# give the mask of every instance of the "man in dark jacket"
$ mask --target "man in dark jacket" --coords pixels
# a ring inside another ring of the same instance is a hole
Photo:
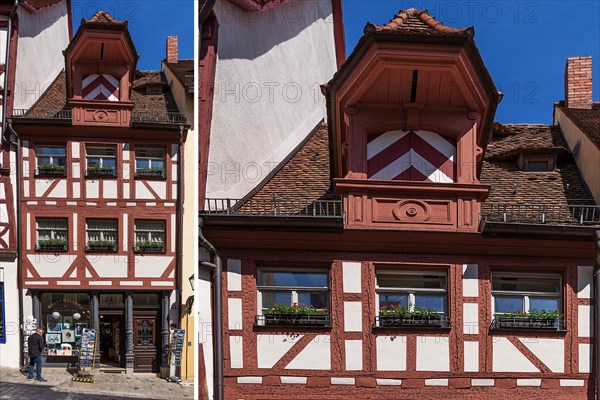
[[[29,368],[28,379],[33,379],[34,364],[36,368],[36,381],[47,382],[42,376],[42,353],[45,343],[43,335],[45,330],[42,328],[38,328],[36,332],[28,337],[28,354],[30,359]]]

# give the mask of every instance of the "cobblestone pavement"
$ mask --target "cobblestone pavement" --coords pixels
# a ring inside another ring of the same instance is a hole
[[[0,400],[108,400],[112,399],[131,400],[143,398],[155,400],[172,399],[194,399],[194,390],[192,384],[181,385],[174,383],[170,383],[151,374],[132,374],[134,375],[104,373],[95,371],[94,375],[95,383],[71,382],[72,375],[64,369],[52,368],[43,369],[43,375],[47,382],[38,382],[34,380],[28,380],[25,374],[16,369],[0,368]]]

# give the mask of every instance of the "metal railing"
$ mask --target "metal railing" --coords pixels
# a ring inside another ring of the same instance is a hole
[[[160,123],[168,123],[183,124],[187,123],[186,117],[183,113],[167,112],[158,113],[154,112],[132,112],[131,118],[133,122]]]
[[[194,75],[185,75],[184,82],[185,87],[188,88],[193,88],[194,84]]]
[[[26,115],[28,111],[27,109],[14,109],[13,112],[13,117],[20,118],[50,119],[65,120],[70,120],[72,117],[72,110],[68,109],[60,110],[56,112],[36,112],[34,116]]]
[[[307,204],[306,201],[281,199],[276,198],[268,199],[253,199],[243,202],[239,199],[215,198],[208,198],[205,203],[205,210],[200,213],[207,214],[234,215],[271,216],[282,216],[340,218],[343,216],[343,206],[341,200],[318,200]]]
[[[600,206],[594,205],[543,204],[514,204],[492,203],[483,203],[480,219],[486,222],[491,222],[515,224],[558,225],[595,226],[600,226]]]

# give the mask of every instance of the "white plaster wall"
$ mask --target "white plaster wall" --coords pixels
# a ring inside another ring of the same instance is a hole
[[[56,256],[49,254],[36,254],[32,255],[27,255],[28,259],[41,278],[60,278],[65,274],[74,261],[74,257],[67,255],[60,255]]]
[[[0,345],[0,367],[8,367],[17,368],[19,363],[19,351],[20,347],[19,342],[20,338],[19,321],[19,309],[16,305],[18,302],[19,291],[17,288],[17,265],[16,261],[3,260],[0,269],[0,281],[4,282],[5,317],[6,343]]]
[[[284,335],[271,334],[267,335],[257,335],[257,352],[258,368],[272,368],[294,345],[298,341],[305,335],[294,336],[290,335]]]
[[[587,373],[591,372],[592,352],[592,344],[579,343],[579,373]]]
[[[351,262],[344,262],[342,265],[343,285],[343,289],[344,293],[361,293],[361,263]]]
[[[463,297],[478,297],[479,293],[478,267],[477,264],[464,264],[463,267]]]
[[[359,371],[363,369],[363,365],[362,363],[363,353],[362,340],[345,340],[345,358],[346,370],[351,371],[357,370]]]
[[[330,1],[308,0],[294,3],[293,7],[279,6],[266,13],[247,13],[225,0],[218,0],[214,8],[219,24],[219,39],[207,185],[207,197],[241,198],[253,188],[286,156],[297,146],[326,115],[325,102],[318,86],[330,80],[337,68],[336,63],[331,5]]]
[[[522,338],[518,339],[553,372],[560,373],[564,372],[564,339]]]
[[[377,370],[382,371],[406,371],[406,336],[378,336],[376,339],[376,354]]]
[[[99,276],[103,278],[126,278],[128,269],[127,257],[111,256],[100,256],[95,255],[91,256],[86,256],[91,265]]]
[[[594,144],[559,108],[555,108],[554,124],[559,124],[566,140],[569,148],[573,154],[579,170],[584,180],[596,202],[600,204],[600,174],[598,174],[598,165],[600,165],[600,150]]]
[[[236,291],[242,291],[241,270],[241,260],[231,259],[227,259],[227,290],[231,292]]]
[[[196,285],[194,306],[198,316],[197,322],[198,324],[198,340],[203,349],[203,362],[206,373],[206,386],[208,389],[210,398],[212,398],[213,388],[213,334],[212,319],[211,276],[211,272],[203,268],[197,269],[198,279]]]
[[[159,278],[166,270],[169,265],[173,260],[173,256],[135,256],[135,278]]]
[[[18,10],[19,24],[19,33],[17,53],[17,62],[14,103],[14,109],[28,109],[41,95],[49,86],[64,67],[64,58],[62,51],[67,47],[69,39],[67,11],[66,0],[55,6],[44,8],[42,12],[36,13],[30,13],[20,6]]]
[[[242,308],[242,299],[230,298],[228,301],[228,326],[230,330],[241,330],[243,325]]]
[[[136,198],[139,199],[156,199],[153,195],[143,183],[144,182],[137,181],[135,182]]]
[[[479,342],[470,342],[464,341],[464,368],[465,372],[479,372]]]
[[[581,337],[591,337],[593,334],[592,318],[593,314],[593,306],[579,305],[578,308],[578,335]]]
[[[118,198],[117,183],[116,181],[106,180],[104,181],[103,182],[103,198],[110,199],[114,199]]]
[[[362,302],[344,302],[344,330],[347,332],[362,332]]]
[[[578,272],[578,283],[577,292],[578,298],[592,298],[592,294],[591,290],[593,281],[593,266],[578,266],[577,270]]]
[[[243,337],[239,336],[230,336],[230,356],[231,368],[243,368]]]
[[[85,181],[86,189],[86,197],[89,198],[99,198],[99,193],[100,181],[98,180],[87,180]]]
[[[449,339],[446,337],[424,337],[417,337],[416,371],[449,371]]]
[[[331,340],[329,335],[317,335],[284,369],[322,370],[327,370],[331,369],[331,361],[330,344]]]
[[[157,194],[159,199],[167,199],[166,190],[167,192],[167,186],[166,182],[147,181],[149,182],[147,182],[152,189]],[[174,175],[174,179],[178,175]],[[174,189],[176,189],[176,186],[174,186]]]
[[[508,339],[501,337],[495,337],[493,341],[493,364],[492,368],[493,372],[539,372],[539,371]]]
[[[478,334],[479,332],[478,322],[479,312],[479,307],[478,303],[463,303],[463,334]]]

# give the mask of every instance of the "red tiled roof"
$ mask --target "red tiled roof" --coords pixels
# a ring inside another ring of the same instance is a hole
[[[132,89],[130,97],[130,101],[134,103],[134,107],[131,113],[154,113],[158,114],[173,113],[179,112],[177,106],[164,77],[160,71],[136,71],[136,77],[132,85]],[[66,97],[66,85],[65,74],[64,71],[59,74],[55,80],[34,105],[29,110],[26,115],[29,118],[50,118],[60,111],[69,109]],[[146,94],[145,87],[149,84],[161,84],[165,85],[163,95],[156,95],[150,96]]]
[[[102,11],[98,11],[88,20],[82,20],[82,23],[95,24],[118,25],[123,26],[127,25],[127,21],[118,21],[111,16],[108,12]]]
[[[504,125],[496,124],[492,142],[489,146],[482,166],[481,183],[491,185],[491,191],[487,201],[491,203],[522,204],[591,204],[592,199],[586,189],[572,156],[567,152],[558,127],[539,125]],[[273,199],[288,200],[299,209],[319,199],[331,198],[330,185],[330,170],[328,128],[323,124],[287,159],[271,177],[243,200],[240,210],[242,213],[254,204]],[[529,153],[537,151],[549,151],[558,153],[558,163],[554,172],[525,172],[520,170],[517,164],[517,159],[522,152]]]
[[[175,78],[179,81],[181,85],[185,87],[185,77],[190,75],[194,76],[194,60],[184,60],[180,59],[177,63],[169,63],[165,62],[165,66],[174,74]]]
[[[44,7],[53,5],[61,2],[64,0],[27,0],[22,3],[29,5],[37,10],[38,10]]]
[[[568,108],[562,104],[556,105],[600,150],[600,103],[594,103],[591,109],[580,109]]]
[[[455,34],[473,36],[474,32],[473,27],[465,28],[453,28],[444,26],[442,22],[436,21],[434,17],[430,15],[427,10],[420,10],[412,8],[407,10],[400,10],[386,25],[378,25],[368,22],[364,29],[365,33],[374,32],[414,33],[425,34]]]

